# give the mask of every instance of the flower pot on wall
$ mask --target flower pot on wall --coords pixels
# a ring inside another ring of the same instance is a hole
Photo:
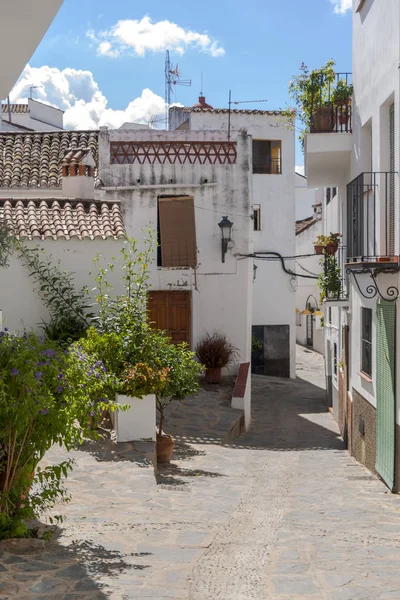
[[[333,289],[331,290],[327,289],[326,293],[327,299],[339,299],[340,291],[339,289]]]
[[[171,435],[163,434],[161,435],[157,434],[157,443],[156,447],[157,451],[157,462],[163,464],[172,462],[171,461],[174,447],[175,443]]]
[[[221,381],[221,375],[222,369],[220,368],[210,368],[205,370],[205,380],[207,383],[214,384],[219,384]]]
[[[314,246],[315,254],[318,255],[322,255],[323,253],[324,246],[322,245],[316,245]]]
[[[334,243],[328,243],[325,247],[325,251],[327,254],[332,256],[333,255],[337,252],[338,248],[338,245]]]
[[[333,130],[333,112],[331,106],[322,106],[315,110],[312,116],[312,121],[311,132],[316,133],[329,132]]]
[[[117,411],[112,414],[113,425],[116,432],[117,442],[139,441],[148,440],[156,441],[156,398],[154,394],[150,394],[140,399],[117,394],[117,400],[118,404],[130,406],[127,411]]]

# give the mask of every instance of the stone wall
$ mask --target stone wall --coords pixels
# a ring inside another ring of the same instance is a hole
[[[376,411],[374,407],[353,388],[352,393],[353,398],[352,409],[352,443],[351,454],[361,463],[374,473],[375,471],[376,449]],[[360,424],[362,418],[364,422],[364,434],[362,434]]]

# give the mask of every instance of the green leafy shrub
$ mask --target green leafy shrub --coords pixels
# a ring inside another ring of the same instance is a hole
[[[87,437],[93,437],[97,434],[90,427],[91,420],[100,414],[106,407],[112,410],[117,408],[114,398],[115,381],[98,358],[84,353],[78,343],[66,352],[53,342],[29,333],[19,336],[4,331],[0,334],[0,538],[28,535],[27,520],[47,509],[58,500],[69,500],[61,483],[71,466],[70,460],[42,470],[38,465],[47,450],[55,443],[62,444],[68,450],[80,443]]]

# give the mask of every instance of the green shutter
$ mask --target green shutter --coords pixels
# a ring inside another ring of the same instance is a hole
[[[380,300],[377,304],[376,349],[377,358],[376,373],[377,420],[376,428],[376,470],[391,490],[394,488],[395,462],[396,399],[395,394],[396,330],[396,308],[394,303],[390,303]]]

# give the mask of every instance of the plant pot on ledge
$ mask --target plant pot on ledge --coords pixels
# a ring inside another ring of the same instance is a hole
[[[312,122],[311,133],[315,133],[330,132],[333,130],[333,111],[331,106],[321,106],[315,110],[312,116]]]
[[[323,253],[324,246],[322,245],[314,245],[315,254],[318,255],[322,255]]]
[[[221,377],[222,369],[220,368],[209,368],[205,370],[205,381],[210,384],[219,384],[221,381]]]

